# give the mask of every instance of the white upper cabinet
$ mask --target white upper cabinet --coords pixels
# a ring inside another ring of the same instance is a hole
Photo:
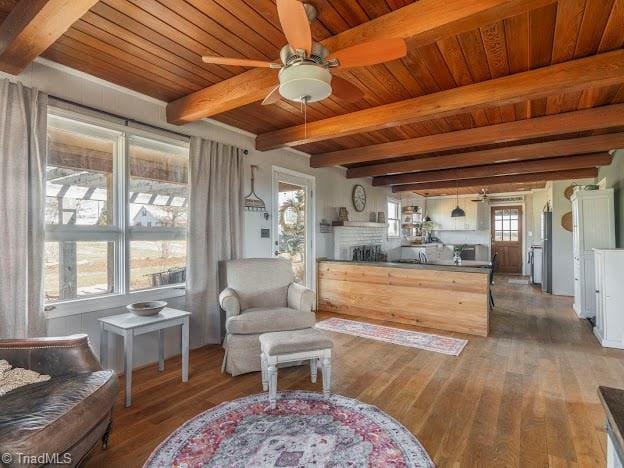
[[[471,230],[477,230],[479,225],[478,212],[478,203],[473,203],[467,198],[459,198],[459,204],[455,198],[442,198],[438,199],[427,199],[427,214],[435,224],[435,229],[442,231]],[[451,213],[457,206],[461,207],[466,213],[465,217],[452,218]]]

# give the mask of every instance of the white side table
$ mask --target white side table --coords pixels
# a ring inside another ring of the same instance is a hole
[[[135,336],[155,331],[159,331],[159,343],[158,350],[159,356],[158,367],[160,371],[164,370],[164,329],[181,325],[182,379],[183,383],[188,381],[189,354],[189,330],[190,312],[165,307],[159,314],[152,316],[138,316],[132,313],[127,313],[99,318],[101,334],[100,339],[100,359],[104,367],[108,367],[108,331],[124,337],[124,343],[125,407],[131,406],[131,396],[133,361],[133,340]]]

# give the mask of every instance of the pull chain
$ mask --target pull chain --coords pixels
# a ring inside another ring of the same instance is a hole
[[[300,104],[300,108],[304,115],[304,138],[307,138],[307,105],[310,98],[309,96],[303,96],[301,99]]]

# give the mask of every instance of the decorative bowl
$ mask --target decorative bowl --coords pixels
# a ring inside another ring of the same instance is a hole
[[[167,302],[163,301],[148,301],[146,302],[140,302],[131,304],[126,306],[128,310],[136,315],[141,316],[150,316],[158,314],[162,310],[167,306]]]

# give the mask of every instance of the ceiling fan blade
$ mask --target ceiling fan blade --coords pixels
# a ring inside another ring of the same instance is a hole
[[[348,102],[356,102],[364,97],[364,93],[361,89],[350,82],[338,76],[332,76],[331,86],[332,88],[332,94],[339,98]]]
[[[273,62],[255,60],[232,58],[219,57],[215,56],[203,56],[202,61],[206,63],[212,64],[227,65],[232,66],[253,67],[276,68],[281,68],[281,65]]]
[[[272,89],[262,102],[262,105],[270,105],[275,103],[279,101],[282,97],[280,93],[279,92],[279,85]]]
[[[303,49],[310,56],[312,48],[312,38],[309,20],[303,4],[297,0],[277,0],[277,9],[280,22],[284,33],[289,44],[293,49],[298,50]]]
[[[338,59],[340,68],[347,68],[372,65],[387,62],[405,57],[407,53],[407,46],[404,40],[400,38],[392,38],[367,42],[340,50],[333,53],[329,56],[329,59]]]

